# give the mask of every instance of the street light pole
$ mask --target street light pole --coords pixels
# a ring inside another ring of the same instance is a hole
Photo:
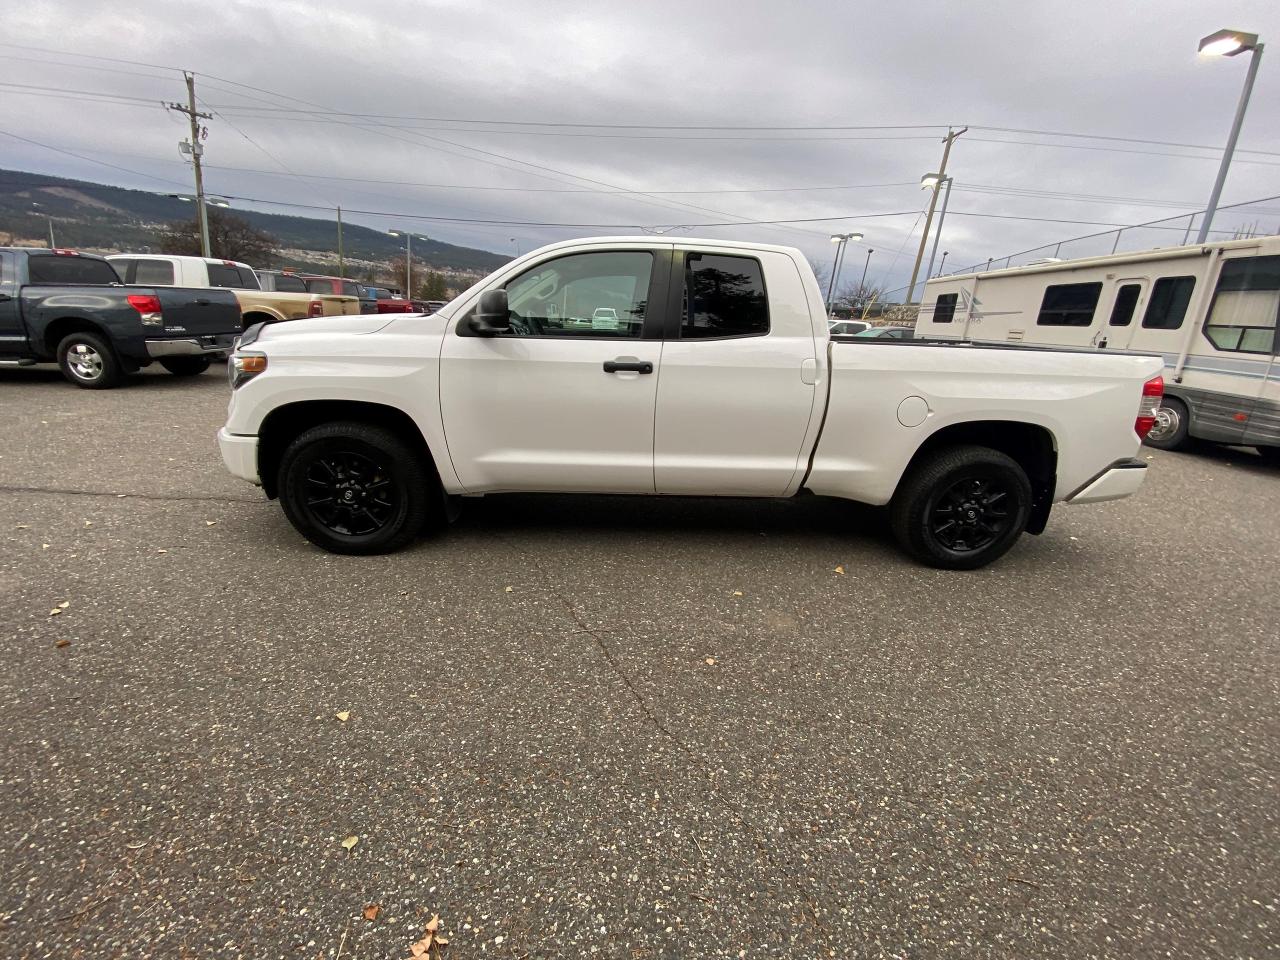
[[[941,276],[945,273],[945,261],[949,253],[950,252],[944,250],[942,260],[939,269],[938,275]]]
[[[1201,40],[1199,49],[1202,54],[1234,56],[1247,50],[1251,52],[1251,60],[1218,173],[1201,223],[1196,242],[1201,245],[1206,242],[1225,182],[1250,98],[1264,47],[1255,34],[1246,34],[1235,31],[1220,31]]]
[[[945,220],[953,178],[946,177],[946,189],[937,228],[935,232],[928,267],[926,271],[926,281],[932,277],[932,270]]]
[[[930,231],[942,180],[946,175],[946,169],[950,150],[954,140],[967,131],[967,126],[958,131],[953,131],[949,127],[948,134],[944,140],[944,150],[941,164],[934,183],[925,224],[910,280],[907,302],[914,302],[914,292]]]
[[[874,251],[873,249],[868,249],[866,260],[864,263],[864,268],[859,286],[861,292],[865,293],[866,288],[865,284],[871,256]]]
[[[828,289],[826,306],[829,318],[834,308],[833,296],[837,285],[839,275],[842,269],[845,248],[849,240],[861,241],[865,235],[859,232],[853,232],[844,234],[834,234],[830,236],[830,241],[837,244],[837,252],[834,261]]]

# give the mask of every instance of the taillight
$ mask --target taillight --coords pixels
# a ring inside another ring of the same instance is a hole
[[[322,301],[315,300],[311,302],[309,306],[309,317],[318,317],[323,315],[324,305]]]
[[[1135,423],[1135,431],[1140,439],[1145,438],[1154,426],[1156,422],[1156,413],[1160,406],[1164,390],[1163,376],[1156,376],[1147,381],[1143,387],[1138,414]]]
[[[149,325],[163,325],[162,306],[159,296],[153,295],[130,294],[126,296],[127,301],[140,315],[141,323]]]
[[[79,252],[75,250],[63,248],[52,248],[52,254],[60,256],[80,256]]]

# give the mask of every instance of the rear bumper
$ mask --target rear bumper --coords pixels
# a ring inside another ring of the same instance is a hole
[[[1099,502],[1123,498],[1131,495],[1139,489],[1146,478],[1148,464],[1131,458],[1115,462],[1068,497],[1065,502],[1072,504]]]
[[[145,341],[147,355],[153,359],[172,356],[227,355],[234,348],[234,339],[239,334],[229,333],[228,334],[200,337]]]
[[[217,436],[220,451],[225,465],[231,474],[257,485],[262,485],[258,474],[257,459],[258,437],[229,434],[224,427],[219,430]]]

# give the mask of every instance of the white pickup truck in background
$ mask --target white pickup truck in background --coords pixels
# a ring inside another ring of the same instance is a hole
[[[646,237],[574,240],[534,250],[503,267],[430,316],[370,316],[257,326],[247,331],[232,359],[233,398],[218,443],[231,473],[263,486],[305,538],[333,552],[360,554],[395,550],[450,515],[453,498],[501,491],[787,498],[805,492],[889,507],[893,531],[908,553],[927,565],[974,569],[1004,554],[1023,532],[1042,532],[1052,504],[1109,500],[1132,494],[1144,480],[1146,464],[1134,456],[1161,400],[1161,359],[1139,355],[829,336],[822,292],[802,252],[786,247],[709,240],[664,241]]]

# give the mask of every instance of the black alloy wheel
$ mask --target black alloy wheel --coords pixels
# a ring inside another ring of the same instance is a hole
[[[1012,498],[1009,486],[1000,479],[992,477],[974,477],[961,480],[942,492],[934,501],[929,518],[929,526],[934,539],[947,549],[960,554],[982,550],[1005,534],[1014,520],[1008,509]]]
[[[959,445],[941,448],[923,455],[902,481],[890,505],[890,524],[898,541],[913,558],[928,565],[945,569],[972,570],[990,563],[1009,550],[1025,530],[1030,514],[1034,491],[1022,466],[1005,453],[980,445]]]
[[[371,554],[392,552],[406,545],[422,532],[431,518],[443,514],[444,504],[438,477],[424,450],[389,429],[364,423],[343,421],[324,424],[308,429],[290,443],[280,460],[278,487],[282,507],[291,524],[312,543],[332,552],[344,554]]]
[[[351,537],[368,536],[381,530],[395,517],[402,495],[391,478],[389,467],[372,457],[353,452],[339,450],[318,456],[310,461],[305,471],[306,491],[304,506],[311,519],[319,525],[339,535]]]

